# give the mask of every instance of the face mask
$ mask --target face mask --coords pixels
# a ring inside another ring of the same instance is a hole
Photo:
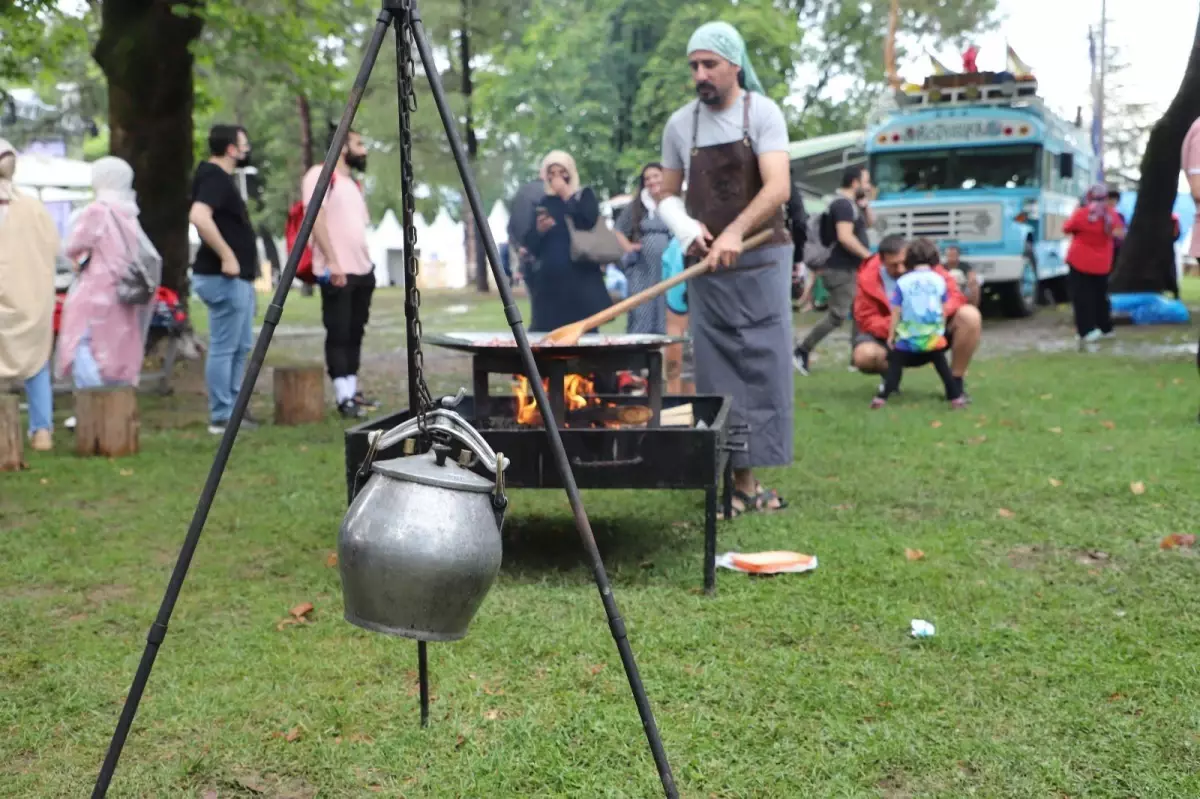
[[[354,154],[346,154],[346,164],[352,169],[361,172],[365,172],[367,168],[367,155],[365,154],[358,155]]]

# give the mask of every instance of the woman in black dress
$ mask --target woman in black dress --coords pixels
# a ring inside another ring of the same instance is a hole
[[[531,332],[547,332],[586,318],[610,306],[611,300],[604,279],[604,266],[588,262],[574,262],[571,258],[571,239],[567,221],[569,217],[576,230],[587,231],[602,223],[598,200],[590,188],[581,187],[574,159],[565,152],[553,151],[543,161],[546,194],[538,205],[536,226],[525,238],[525,247],[536,261],[532,274],[528,276],[532,301]]]

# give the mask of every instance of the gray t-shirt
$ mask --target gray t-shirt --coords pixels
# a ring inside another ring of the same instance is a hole
[[[698,121],[694,121],[698,99],[688,103],[671,116],[664,129],[662,148],[662,164],[668,170],[683,170],[685,182],[688,176],[694,128],[697,147],[706,147],[740,141],[743,135],[744,103],[746,92],[726,110],[716,112],[707,106],[701,105]],[[758,155],[773,152],[787,152],[789,148],[787,125],[782,111],[774,101],[762,94],[754,94],[750,102],[749,132],[753,150]]]

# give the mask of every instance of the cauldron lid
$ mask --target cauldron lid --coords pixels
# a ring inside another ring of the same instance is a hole
[[[428,452],[424,454],[379,461],[372,466],[373,471],[399,480],[448,489],[480,493],[489,493],[495,490],[495,481],[483,477],[459,465],[454,459],[447,458],[444,465],[438,466],[434,452]]]

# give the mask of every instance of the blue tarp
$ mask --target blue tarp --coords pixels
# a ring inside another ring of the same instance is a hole
[[[1111,294],[1111,305],[1114,318],[1126,318],[1136,325],[1179,324],[1188,324],[1191,317],[1186,306],[1180,301],[1159,294],[1149,293]]]

